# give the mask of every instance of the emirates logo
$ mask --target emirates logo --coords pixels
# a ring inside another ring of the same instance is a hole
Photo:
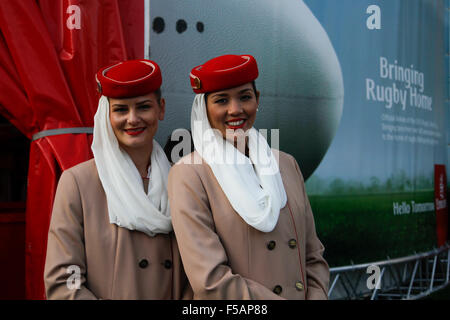
[[[193,89],[200,89],[201,87],[201,82],[199,78],[197,77],[195,77],[193,81],[194,82]]]

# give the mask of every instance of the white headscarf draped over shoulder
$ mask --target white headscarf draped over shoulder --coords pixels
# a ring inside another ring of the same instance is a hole
[[[167,190],[168,175],[170,167],[170,163],[160,145],[154,139],[148,176],[150,180],[147,194],[145,193],[142,179],[134,163],[126,152],[120,148],[112,128],[109,117],[109,103],[106,97],[102,96],[99,101],[99,106],[94,118],[94,128],[92,149],[100,180],[106,195],[110,222],[124,228],[143,232],[150,236],[154,236],[159,233],[169,233],[172,229]]]
[[[280,211],[286,204],[287,198],[277,162],[265,138],[253,127],[247,132],[248,138],[249,158],[241,153],[216,130],[212,130],[208,119],[204,94],[197,94],[194,99],[191,116],[191,127],[195,149],[211,168],[214,175],[233,208],[247,224],[263,232],[269,232],[273,230],[277,223]]]

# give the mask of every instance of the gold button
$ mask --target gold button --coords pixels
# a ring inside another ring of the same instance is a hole
[[[139,261],[139,267],[143,269],[147,267],[149,264],[147,259],[143,259]]]
[[[289,247],[292,249],[296,248],[297,244],[297,241],[294,239],[290,239],[288,243]]]
[[[165,265],[163,266],[167,269],[171,269],[172,267],[172,261],[170,260],[165,260],[163,265]]]
[[[194,80],[194,84],[193,89],[200,89],[201,87],[201,80],[197,77],[195,77]]]
[[[273,290],[274,293],[278,295],[281,294],[282,291],[282,287],[280,285],[276,285]]]
[[[276,244],[276,242],[272,240],[273,241],[270,241],[267,243],[267,247],[269,250],[273,250],[275,248]]]
[[[303,282],[297,281],[295,284],[296,289],[299,291],[303,291],[304,289],[304,285],[301,283]]]

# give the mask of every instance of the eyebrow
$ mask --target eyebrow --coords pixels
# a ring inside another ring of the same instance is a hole
[[[136,103],[136,105],[139,105],[144,104],[150,102],[151,104],[152,100],[148,99],[147,100],[141,101]],[[126,104],[113,104],[112,107],[127,107],[130,105]]]
[[[221,97],[225,97],[229,95],[226,93],[216,93],[218,94],[214,94],[210,97],[212,98]]]
[[[252,92],[253,90],[253,88],[247,88],[245,89],[244,89],[240,91],[239,90],[239,94],[243,93],[247,91],[248,91]]]
[[[136,105],[144,104],[150,102],[151,104],[152,100],[148,99],[140,102],[137,102]]]
[[[211,94],[211,98],[222,97],[226,97],[230,94],[226,93],[217,93],[212,95]],[[240,94],[244,93],[248,91],[252,92],[254,90],[251,88],[246,88],[244,89],[239,91],[238,94]]]

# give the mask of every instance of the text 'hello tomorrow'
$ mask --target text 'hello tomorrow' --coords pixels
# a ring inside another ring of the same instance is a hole
[[[425,95],[424,92],[425,87],[424,80],[424,73],[415,69],[413,64],[409,67],[405,67],[398,64],[396,59],[393,64],[389,63],[388,59],[384,57],[380,57],[379,68],[379,75],[381,79],[392,80],[392,82],[388,85],[377,84],[373,79],[366,78],[366,99],[370,101],[382,102],[387,109],[391,109],[395,105],[401,106],[402,111],[406,110],[407,105],[432,112],[432,97]]]

